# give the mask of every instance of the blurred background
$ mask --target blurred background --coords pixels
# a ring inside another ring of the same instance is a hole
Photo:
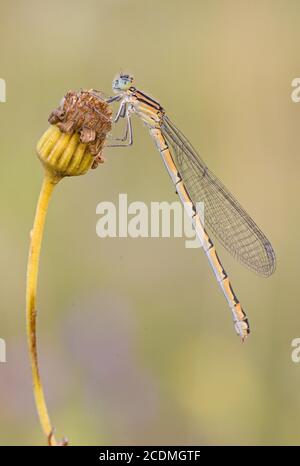
[[[174,189],[150,137],[140,121],[134,120],[135,145],[129,148],[105,150],[106,163],[83,177],[63,180],[56,189],[50,208],[42,251],[38,303],[38,336],[41,371],[52,421],[58,437],[68,436],[72,445],[229,444],[299,444],[300,432],[300,365],[291,361],[291,341],[300,336],[299,287],[299,199],[300,105],[291,102],[292,80],[299,76],[300,4],[295,0],[162,1],[115,0],[57,1],[0,1],[0,78],[7,80],[7,103],[0,103],[0,213],[0,337],[7,341],[7,363],[0,363],[0,445],[45,444],[34,406],[25,331],[25,278],[29,236],[42,177],[42,169],[35,154],[36,142],[48,126],[47,118],[68,89],[97,88],[111,95],[111,79],[121,70],[134,73],[137,86],[159,100],[179,128],[187,135],[209,166],[232,191],[270,239],[277,254],[277,271],[269,280],[258,277],[234,261],[220,246],[219,253],[237,294],[249,316],[252,333],[244,346],[234,334],[230,312],[201,250],[184,248],[184,239],[99,239],[96,234],[96,205],[102,201],[117,202],[119,193],[128,193],[128,201],[175,201]]]

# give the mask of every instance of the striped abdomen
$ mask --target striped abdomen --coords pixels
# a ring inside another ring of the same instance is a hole
[[[193,225],[197,236],[204,250],[215,276],[232,312],[235,329],[239,336],[244,340],[250,332],[248,320],[246,315],[232,288],[228,277],[222,265],[212,241],[204,228],[199,214],[186,189],[182,179],[175,165],[169,146],[160,129],[160,128],[149,125],[147,125],[159,151],[170,176],[176,188],[176,190]],[[156,112],[152,110],[150,119],[154,120]]]

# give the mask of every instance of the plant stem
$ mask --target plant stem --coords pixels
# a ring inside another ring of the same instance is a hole
[[[59,179],[46,171],[43,181],[37,206],[33,228],[31,232],[31,238],[28,261],[27,272],[26,305],[26,316],[27,338],[31,364],[33,388],[36,406],[41,426],[48,440],[48,444],[53,446],[57,445],[53,432],[53,430],[48,412],[38,366],[37,340],[36,335],[36,317],[37,313],[36,306],[36,301],[38,277],[40,253],[43,234],[46,217],[49,204],[53,190]]]

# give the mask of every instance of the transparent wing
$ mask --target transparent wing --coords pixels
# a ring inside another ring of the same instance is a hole
[[[173,151],[174,161],[193,202],[204,202],[204,215],[205,223],[226,249],[242,263],[257,273],[267,277],[275,271],[275,253],[267,238],[243,208],[220,181],[207,167],[186,138],[165,115],[161,127],[162,132]]]

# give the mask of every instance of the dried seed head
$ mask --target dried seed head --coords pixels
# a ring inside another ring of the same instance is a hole
[[[84,174],[91,168],[95,168],[98,164],[103,162],[102,152],[106,136],[111,129],[112,113],[102,94],[94,90],[82,90],[78,92],[69,91],[63,99],[59,107],[51,113],[48,120],[52,124],[38,142],[37,149],[38,155],[46,169],[51,172],[59,179],[65,176],[76,176]]]

